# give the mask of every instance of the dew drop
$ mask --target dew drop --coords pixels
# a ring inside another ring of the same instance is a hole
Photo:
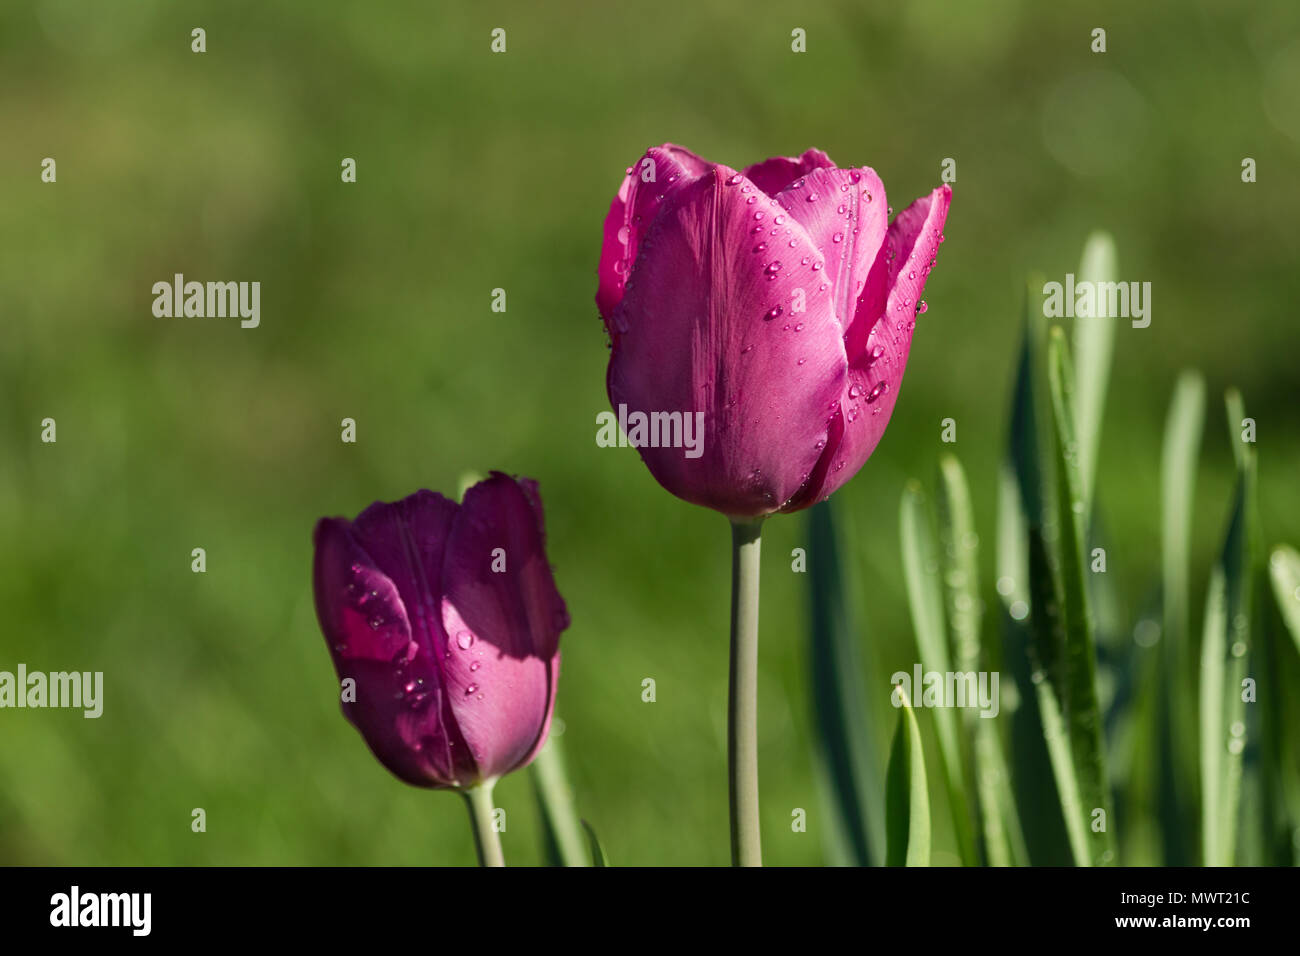
[[[724,183],[728,186],[733,186],[739,184],[743,177],[737,173],[728,178]]]
[[[474,683],[470,683],[465,690],[465,695],[468,696],[474,694],[478,689],[478,685]]]
[[[888,383],[883,381],[876,384],[866,396],[867,403],[873,403],[884,394],[888,387]]]
[[[470,648],[474,641],[474,635],[467,630],[462,630],[457,635],[457,644],[461,649],[466,650]]]
[[[778,317],[783,314],[783,307],[778,304],[770,309],[764,316],[765,320],[770,321]]]
[[[928,310],[928,306],[925,300],[919,300],[916,306],[916,314],[923,314]]]
[[[838,243],[842,242],[844,238],[844,234],[842,232],[838,232],[833,235],[832,240],[834,243]]]
[[[626,245],[630,238],[630,229],[625,225],[618,230],[617,235],[618,241],[622,244]]]
[[[819,198],[816,193],[810,193],[806,198],[806,202],[816,202]]]

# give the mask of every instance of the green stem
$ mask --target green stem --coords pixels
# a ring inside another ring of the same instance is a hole
[[[468,805],[472,829],[481,867],[505,867],[502,849],[498,832],[494,829],[492,794],[495,780],[487,780],[462,791]]]
[[[732,861],[734,866],[762,866],[759,815],[757,734],[758,630],[761,520],[732,519],[732,584],[728,742]]]

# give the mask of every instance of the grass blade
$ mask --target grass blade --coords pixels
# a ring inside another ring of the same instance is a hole
[[[899,686],[894,692],[900,701],[902,711],[891,751],[886,780],[887,866],[930,866],[931,825],[927,784],[920,733],[911,704]]]
[[[1282,618],[1296,646],[1300,653],[1300,552],[1287,545],[1281,545],[1274,548],[1269,560],[1270,577],[1276,602]]]
[[[1194,845],[1188,846],[1187,834],[1194,828],[1199,777],[1197,770],[1197,719],[1193,709],[1195,681],[1191,665],[1194,644],[1190,632],[1190,554],[1195,480],[1205,413],[1205,384],[1198,372],[1184,371],[1177,381],[1166,422],[1162,453],[1162,622],[1159,727],[1161,829],[1165,863],[1169,865],[1190,865],[1194,860]]]
[[[881,864],[885,840],[885,818],[876,796],[885,791],[878,768],[882,766],[870,728],[862,659],[857,642],[856,615],[845,586],[844,560],[837,539],[831,501],[815,505],[809,512],[809,582],[811,594],[811,676],[821,776],[829,786],[828,800],[834,816],[830,831],[840,836],[840,846],[830,848],[845,855],[844,862],[860,866]]]
[[[1054,659],[1054,616],[1048,613],[1058,605],[1044,537],[1044,524],[1055,520],[1051,486],[1043,474],[1051,460],[1039,450],[1050,445],[1044,421],[1047,404],[1041,373],[1046,321],[1038,305],[1041,276],[1027,282],[1023,322],[1024,332],[1012,398],[1007,457],[1000,474],[997,590],[1003,601],[1003,659],[1014,682],[1019,703],[1011,715],[1012,784],[1018,806],[1041,808],[1021,819],[1031,864],[1065,866],[1075,859],[1063,816],[1046,809],[1065,806],[1071,796],[1059,793],[1057,763],[1053,761],[1051,743],[1057,737],[1048,732],[1040,700],[1047,697],[1049,710],[1057,712],[1051,685],[1043,682],[1044,658]]]
[[[588,840],[591,855],[594,867],[607,867],[609,864],[605,853],[595,832],[593,827],[585,820],[581,820],[581,825],[584,830]]]
[[[939,468],[940,540],[944,557],[944,577],[952,654],[956,672],[965,674],[989,669],[981,644],[980,624],[984,613],[979,584],[978,542],[970,493],[964,471],[956,457],[948,454],[941,459]],[[1025,862],[1026,854],[999,737],[990,718],[980,717],[973,708],[961,710],[962,763],[966,780],[975,783],[982,841],[988,864],[1002,867]]]
[[[900,504],[900,531],[905,579],[920,661],[924,671],[946,673],[952,670],[948,633],[945,619],[942,586],[939,575],[940,559],[930,506],[919,483],[910,480],[904,488]],[[972,818],[967,794],[964,749],[956,715],[949,707],[932,708],[946,788],[958,849],[963,865],[978,865]],[[921,688],[913,688],[913,694],[921,694]]]
[[[1076,319],[1074,330],[1074,353],[1076,373],[1076,416],[1081,492],[1085,505],[1085,516],[1090,515],[1096,476],[1096,465],[1105,400],[1112,361],[1117,319],[1112,316],[1083,316]],[[1078,282],[1107,283],[1115,283],[1117,270],[1115,245],[1112,237],[1106,232],[1094,232],[1087,240],[1079,270]]]
[[[1200,703],[1200,734],[1202,801],[1202,857],[1205,865],[1230,866],[1235,862],[1242,777],[1242,756],[1246,743],[1246,716],[1242,688],[1250,645],[1254,539],[1253,523],[1255,472],[1254,454],[1237,433],[1244,414],[1240,396],[1234,389],[1227,394],[1228,422],[1237,465],[1237,477],[1230,520],[1220,556],[1211,574],[1202,639]]]
[[[1054,461],[1057,479],[1060,592],[1064,600],[1064,644],[1059,662],[1064,666],[1048,677],[1054,679],[1068,735],[1081,808],[1088,816],[1086,865],[1114,863],[1114,841],[1111,831],[1112,813],[1106,769],[1103,730],[1096,685],[1096,656],[1092,617],[1088,601],[1084,554],[1086,506],[1079,471],[1079,451],[1075,430],[1073,374],[1063,333],[1057,328],[1051,335],[1048,357],[1048,378],[1052,410]]]

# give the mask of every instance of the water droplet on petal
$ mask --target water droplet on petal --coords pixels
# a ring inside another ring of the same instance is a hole
[[[461,649],[466,650],[470,648],[474,641],[474,636],[469,630],[462,630],[457,635],[457,644]]]
[[[468,696],[474,694],[478,689],[478,684],[470,683],[465,690],[465,695]]]
[[[724,183],[728,186],[733,186],[739,184],[743,177],[737,173],[728,178]]]
[[[844,235],[842,232],[836,232],[831,239],[835,243],[839,243],[843,241]]]
[[[876,384],[867,395],[866,399],[867,403],[873,403],[888,390],[888,383],[883,381]]]

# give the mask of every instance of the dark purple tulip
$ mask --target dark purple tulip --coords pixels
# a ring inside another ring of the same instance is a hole
[[[407,783],[432,788],[462,788],[495,779],[530,762],[544,743],[551,719],[560,663],[559,636],[570,624],[565,604],[556,587],[545,551],[543,509],[535,481],[495,473],[467,491],[461,504],[424,489],[396,503],[375,502],[355,520],[323,518],[315,529],[314,591],[318,617],[340,680],[355,679],[355,703],[344,700],[343,710],[383,765]]]

